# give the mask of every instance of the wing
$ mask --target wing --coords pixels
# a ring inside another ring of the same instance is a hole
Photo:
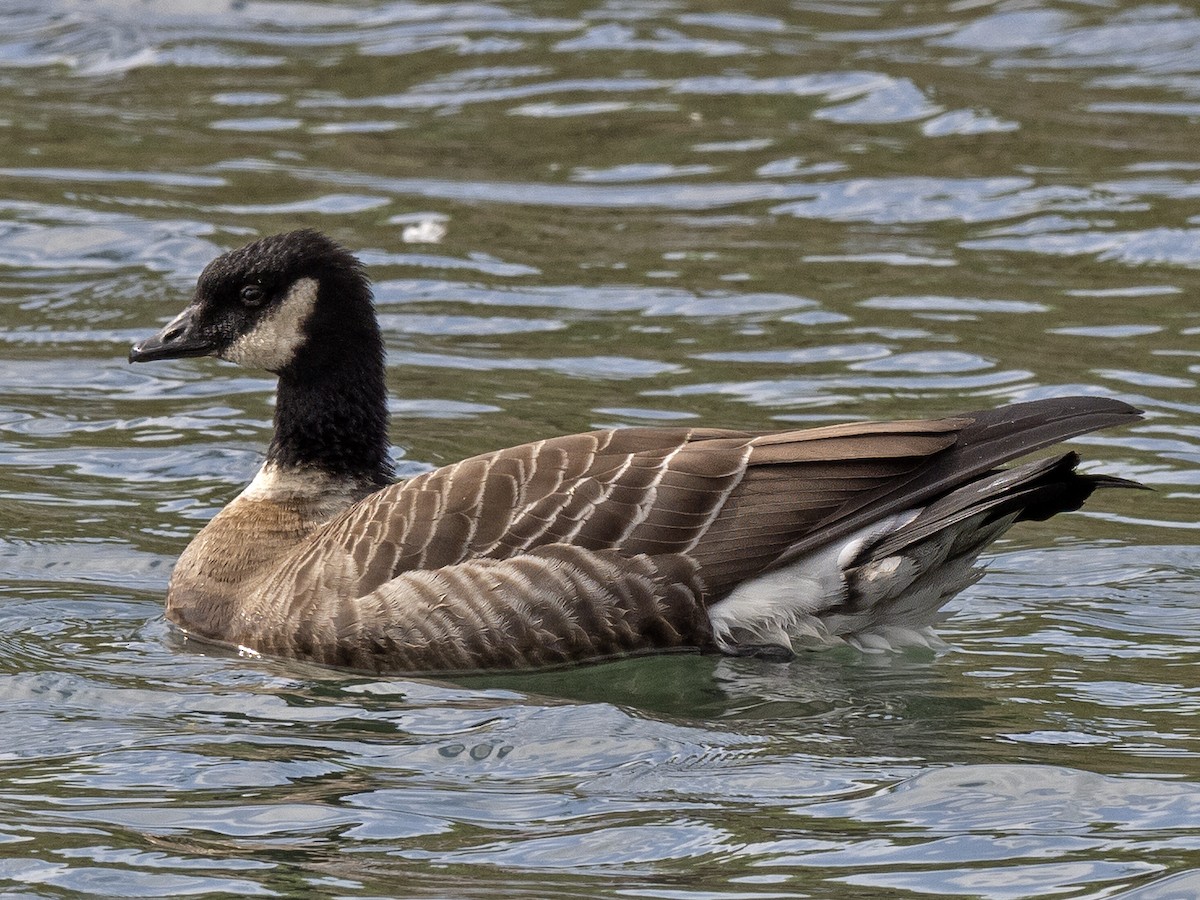
[[[479,456],[375,493],[308,537],[285,569],[310,568],[331,574],[321,579],[323,596],[356,597],[374,592],[405,573],[437,569],[476,560],[506,560],[550,544],[566,544],[590,551],[615,550],[626,556],[683,554],[697,563],[707,602],[718,599],[743,579],[784,564],[808,550],[862,527],[873,519],[926,503],[1012,459],[1075,434],[1132,420],[1138,412],[1120,402],[1098,397],[1030,402],[946,419],[852,424],[765,434],[705,429],[628,429],[599,431],[528,444]]]
[[[621,548],[629,552],[670,552],[686,545],[686,540],[638,551],[624,541],[657,508],[663,515],[668,501],[676,502],[675,515],[700,520],[710,517],[739,479],[751,434],[729,431],[666,428],[605,430],[556,438],[485,454],[430,472],[373,494],[312,535],[307,543],[321,547],[330,555],[348,555],[359,575],[354,591],[367,592],[404,572],[442,567],[477,558],[505,559],[544,545],[563,542],[590,549]],[[681,451],[703,444],[705,472],[690,479],[687,494],[667,497],[668,482],[680,477]]]

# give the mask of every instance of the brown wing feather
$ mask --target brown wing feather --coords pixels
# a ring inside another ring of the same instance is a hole
[[[594,549],[621,547],[629,552],[674,552],[694,544],[730,488],[740,479],[751,434],[730,431],[665,428],[608,430],[556,438],[493,452],[430,472],[372,495],[312,535],[307,542],[332,555],[352,555],[361,575],[356,587],[361,591],[372,590],[405,571],[442,567],[475,558],[508,558],[546,544],[567,543]],[[647,542],[644,528],[636,539],[647,545],[644,551],[627,545],[628,539],[651,514],[691,521],[691,526],[668,541]],[[704,453],[679,454],[683,448],[704,447]]]
[[[293,585],[297,597],[311,590],[331,599],[359,596],[380,589],[402,574],[483,559],[506,560],[546,545],[569,544],[592,551],[617,550],[628,556],[685,554],[697,563],[707,603],[720,598],[739,582],[857,528],[870,519],[924,503],[1018,455],[1078,433],[1134,419],[1136,412],[1118,401],[1092,400],[1042,401],[946,419],[847,424],[799,431],[757,434],[709,429],[647,428],[598,431],[532,443],[465,460],[380,491],[311,535],[298,552],[322,557],[312,568],[325,573],[308,585]]]
[[[688,554],[697,560],[710,597],[718,597],[739,580],[763,568],[825,516],[852,497],[906,473],[951,444],[962,419],[933,422],[856,424],[767,435],[709,429],[634,429],[601,431],[547,440],[491,453],[448,466],[378,492],[311,536],[305,545],[327,561],[315,570],[339,573],[334,585],[326,578],[290,590],[342,597],[362,596],[409,571],[434,569],[480,558],[507,559],[548,544],[566,543],[593,550],[618,549],[628,555]]]

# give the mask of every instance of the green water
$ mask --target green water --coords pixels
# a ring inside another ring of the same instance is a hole
[[[1187,5],[1108,2],[708,2],[480,3],[11,0],[0,8],[0,892],[15,897],[105,896],[827,898],[1044,897],[1162,900],[1200,896],[1200,153],[1200,16]],[[388,346],[395,454],[404,475],[497,446],[613,423],[701,422],[747,428],[945,413],[1072,391],[1116,395],[1148,410],[1141,425],[1076,441],[1088,465],[1156,488],[1096,496],[1083,514],[1023,526],[998,547],[986,577],[950,605],[939,656],[813,653],[785,665],[690,655],[457,683],[351,677],[283,662],[213,656],[178,641],[160,614],[169,568],[189,537],[253,475],[269,434],[273,384],[264,377],[205,359],[129,368],[126,348],[181,308],[199,269],[221,250],[297,225],[319,227],[359,251],[372,272]]]

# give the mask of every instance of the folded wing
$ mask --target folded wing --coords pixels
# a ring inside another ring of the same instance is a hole
[[[500,664],[490,655],[515,646],[513,664],[527,665],[637,651],[643,639],[611,639],[596,610],[657,617],[670,628],[648,628],[662,646],[706,644],[710,636],[697,614],[747,581],[790,566],[805,555],[900,512],[928,508],[889,541],[917,544],[934,532],[1010,499],[987,480],[1006,477],[994,468],[1013,458],[1081,433],[1130,421],[1138,412],[1125,404],[1100,397],[1032,402],[942,419],[853,424],[761,434],[715,429],[646,428],[598,431],[532,443],[465,460],[379,491],[308,537],[260,594],[268,604],[284,604],[300,644],[353,631],[359,638],[339,645],[377,647],[362,659],[395,657],[403,646],[456,648],[443,651],[464,656],[414,668],[475,668]],[[469,649],[470,640],[453,638],[469,621],[477,623],[476,639],[493,649]],[[562,603],[572,624],[555,631],[546,615]],[[1021,490],[1052,490],[1051,481],[1021,475]]]

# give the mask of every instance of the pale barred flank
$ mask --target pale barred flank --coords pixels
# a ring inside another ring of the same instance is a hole
[[[277,617],[261,614],[285,607],[294,613],[296,596],[319,597],[331,586],[322,573],[310,565],[299,566],[289,577],[271,585],[258,612],[229,641],[261,652],[363,670],[421,672],[548,667],[654,651],[708,646],[710,628],[694,563],[682,556],[627,557],[611,550],[595,552],[556,543],[509,560],[475,560],[433,570],[417,570],[395,577],[369,593],[336,604],[318,603],[305,607],[300,615],[287,615],[285,628]]]

